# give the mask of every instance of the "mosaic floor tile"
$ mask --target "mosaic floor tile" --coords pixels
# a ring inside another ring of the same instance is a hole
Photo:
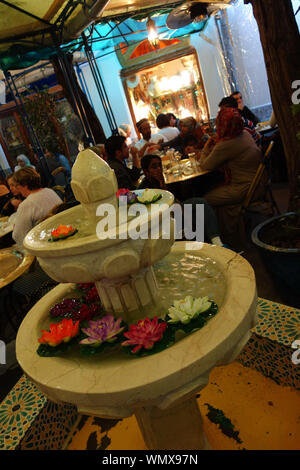
[[[290,346],[294,340],[300,338],[300,310],[263,299],[258,299],[257,321],[256,325],[253,329],[253,332],[257,334],[278,342],[287,346]]]
[[[253,334],[245,347],[236,360],[245,366],[256,370],[261,373],[266,377],[273,379],[277,384],[287,386],[293,387],[300,390],[300,368],[292,363],[292,354],[293,350],[289,347],[267,338]]]
[[[60,449],[64,443],[77,417],[76,407],[72,405],[58,405],[48,400],[24,374],[0,405],[0,450],[29,449],[37,449],[41,450],[56,449]]]
[[[10,392],[5,399],[0,405],[0,449],[5,449],[7,450],[15,448],[16,446],[23,437],[31,425],[33,421],[38,415],[47,402],[47,398],[41,393],[37,389],[33,383],[24,375],[23,375],[14,388]]]

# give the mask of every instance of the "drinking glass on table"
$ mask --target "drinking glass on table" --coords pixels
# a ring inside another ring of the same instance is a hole
[[[189,160],[191,164],[192,169],[195,170],[197,169],[197,162],[196,155],[193,151],[193,153],[189,153],[188,156]]]

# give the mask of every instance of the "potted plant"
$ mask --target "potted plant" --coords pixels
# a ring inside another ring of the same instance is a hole
[[[292,203],[293,211],[271,218],[257,226],[252,232],[252,241],[258,247],[265,265],[270,272],[280,292],[285,303],[294,307],[300,308],[300,175],[298,175],[296,192],[292,198]],[[294,105],[293,110],[294,115],[300,112],[300,105]],[[296,136],[300,141],[300,131]]]

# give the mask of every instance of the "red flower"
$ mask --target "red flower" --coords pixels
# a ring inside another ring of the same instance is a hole
[[[79,320],[74,325],[72,319],[68,320],[64,319],[59,323],[50,325],[50,331],[42,330],[43,335],[38,340],[40,343],[47,344],[50,346],[54,347],[58,345],[63,342],[68,342],[74,337],[78,335],[79,331]]]
[[[65,238],[73,234],[78,230],[72,227],[73,226],[68,226],[60,224],[56,229],[51,232],[51,234],[52,240],[56,240]]]
[[[120,195],[121,196],[125,195],[131,191],[128,189],[122,188],[118,190],[116,194],[116,196],[118,199]]]
[[[124,333],[124,336],[130,339],[122,343],[122,346],[137,345],[132,351],[132,353],[137,353],[142,347],[148,350],[153,347],[155,343],[161,340],[165,331],[167,327],[167,322],[159,322],[158,317],[154,317],[153,320],[147,318],[143,320],[138,321],[136,325],[134,324],[130,325],[129,331]]]
[[[90,289],[96,285],[93,283],[78,283],[77,285],[77,289],[86,291]]]
[[[86,302],[91,303],[89,302],[99,301],[99,296],[98,291],[95,285],[94,287],[90,289],[85,297]]]

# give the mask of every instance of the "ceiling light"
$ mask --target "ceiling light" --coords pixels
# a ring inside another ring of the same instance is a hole
[[[146,24],[148,33],[148,39],[150,43],[153,47],[157,48],[159,44],[159,38],[157,30],[155,23],[154,19],[153,21],[149,16],[149,18]]]

